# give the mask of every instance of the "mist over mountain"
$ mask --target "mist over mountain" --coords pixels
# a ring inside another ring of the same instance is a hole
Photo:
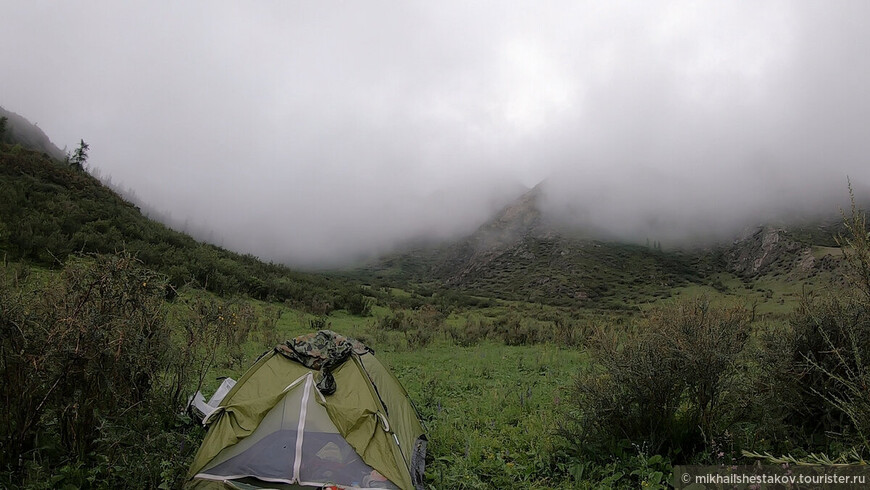
[[[65,158],[65,152],[52,143],[49,137],[39,127],[28,120],[23,116],[0,107],[0,118],[7,118],[5,131],[0,142],[8,142],[21,145],[25,147],[44,152],[48,154],[55,159],[61,160]]]
[[[0,51],[0,61],[6,69],[0,104],[34,120],[62,146],[74,147],[81,137],[91,145],[90,167],[136,195],[141,206],[228,248],[299,266],[339,265],[393,250],[407,242],[449,240],[469,235],[505,204],[546,178],[549,188],[541,204],[543,211],[598,236],[641,243],[649,238],[670,246],[730,239],[747,226],[819,212],[845,203],[847,175],[859,190],[870,184],[870,102],[864,93],[870,84],[870,35],[860,20],[870,17],[868,2],[844,1],[833,7],[802,2],[742,2],[625,4],[618,2],[554,2],[532,7],[521,3],[367,5],[187,3],[156,9],[147,4],[23,4],[3,12],[0,30],[29,49]]]
[[[542,212],[556,222],[600,239],[641,244],[653,240],[671,248],[689,249],[727,243],[736,239],[747,230],[766,225],[794,226],[839,216],[839,210],[849,208],[847,176],[828,176],[816,179],[812,185],[791,186],[780,181],[757,177],[735,186],[719,181],[691,183],[681,182],[679,178],[667,179],[663,176],[628,178],[621,182],[598,180],[568,185],[557,179],[548,180],[541,201]],[[852,182],[860,202],[867,203],[870,196],[870,187]],[[697,188],[683,190],[682,185]]]
[[[837,276],[842,264],[842,255],[836,237],[844,232],[842,219],[836,208],[819,208],[810,213],[782,215],[780,219],[746,226],[741,230],[725,227],[717,231],[722,237],[727,229],[734,233],[724,238],[697,235],[692,241],[678,235],[661,240],[654,234],[641,238],[640,231],[663,234],[671,230],[661,226],[644,226],[639,220],[625,229],[634,234],[618,235],[613,227],[596,227],[593,220],[582,222],[554,207],[549,180],[523,194],[500,210],[473,232],[461,238],[436,244],[416,243],[346,270],[343,274],[376,284],[422,285],[433,288],[450,287],[478,296],[559,305],[579,304],[608,309],[631,309],[636,302],[650,302],[670,295],[675,288],[703,286],[721,287],[718,277],[740,278],[746,284],[761,280],[810,281]],[[601,214],[614,218],[621,211],[598,208]],[[701,230],[711,225],[700,223],[695,228]]]

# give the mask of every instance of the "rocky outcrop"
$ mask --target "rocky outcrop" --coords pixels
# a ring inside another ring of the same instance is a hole
[[[478,230],[458,246],[454,248],[454,256],[447,262],[451,270],[446,274],[448,283],[459,284],[467,277],[486,270],[494,261],[506,253],[516,254],[524,249],[523,242],[530,238],[541,238],[550,234],[543,221],[539,205],[539,200],[542,192],[539,185],[525,193],[512,203],[504,208],[492,219],[478,228]],[[526,249],[524,258],[533,258],[528,256],[529,252]]]
[[[749,231],[731,245],[725,253],[727,267],[730,271],[743,276],[754,276],[768,273],[778,268],[791,269],[798,265],[812,267],[810,248],[790,238],[786,230],[782,228],[769,226],[764,226]],[[810,260],[806,259],[809,253]]]

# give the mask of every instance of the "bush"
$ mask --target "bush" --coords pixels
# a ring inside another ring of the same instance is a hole
[[[197,291],[187,293],[187,298],[172,311],[169,319],[173,327],[172,338],[173,342],[168,347],[170,354],[165,365],[166,373],[163,379],[169,385],[168,402],[170,406],[183,406],[189,394],[201,389],[206,375],[218,362],[219,357],[223,358],[227,367],[244,364],[242,346],[256,326],[256,316],[249,304],[239,301],[225,301]]]
[[[492,332],[493,327],[491,322],[485,318],[478,315],[470,315],[465,321],[464,325],[455,325],[448,328],[447,332],[454,344],[465,347],[474,345],[488,337]]]
[[[506,345],[515,346],[538,344],[550,339],[541,324],[533,319],[523,318],[516,313],[512,312],[494,322],[494,334],[501,338]]]
[[[405,310],[398,310],[395,314],[386,316],[381,318],[378,323],[378,327],[383,330],[404,332],[408,330],[410,326],[410,322],[406,314]]]
[[[437,334],[443,330],[445,315],[429,304],[416,310],[409,316],[404,332],[407,344],[409,349],[413,349],[422,348],[430,344]]]
[[[330,330],[332,326],[330,321],[329,321],[328,317],[324,316],[311,319],[308,321],[309,329],[315,331],[326,330]]]
[[[582,345],[588,336],[591,329],[592,322],[588,320],[579,320],[575,317],[561,312],[552,311],[539,316],[539,319],[548,322],[552,322],[553,328],[549,340],[553,341],[558,345],[564,347],[576,347]]]
[[[736,418],[734,398],[740,376],[739,362],[749,335],[749,314],[741,307],[715,307],[703,298],[675,303],[652,311],[643,323],[619,335],[600,328],[593,334],[589,345],[594,360],[576,379],[570,394],[571,407],[560,433],[582,451],[613,453],[626,441],[645,448],[652,454],[663,452],[688,456],[710,439],[729,428]]]
[[[405,331],[405,336],[408,348],[411,349],[416,349],[423,348],[430,344],[435,335],[435,331],[421,326],[419,326],[411,330]]]
[[[182,466],[186,454],[177,447],[167,447],[163,444],[174,437],[151,438],[171,428],[178,407],[168,406],[163,377],[171,350],[171,332],[163,310],[164,278],[143,268],[131,256],[125,254],[72,260],[53,284],[37,285],[21,282],[15,271],[3,270],[0,286],[0,380],[4,410],[0,411],[0,438],[4,447],[0,455],[0,467],[19,478],[48,471],[55,465],[74,481],[77,475],[122,483],[114,472],[124,466],[124,478],[139,478],[143,485],[160,485],[162,476],[154,467],[137,475],[133,464],[118,458],[135,457],[137,462],[146,460],[143,450],[168,451],[155,456],[155,465],[166,460],[165,455]]]
[[[130,256],[120,256],[74,261],[65,268],[57,285],[24,292],[20,284],[14,290],[6,279],[0,301],[2,312],[2,369],[4,409],[0,423],[6,456],[25,453],[34,449],[33,438],[43,428],[49,412],[57,421],[57,430],[62,449],[79,458],[91,451],[99,435],[98,426],[102,415],[125,411],[149,402],[162,367],[169,337],[169,328],[162,313],[164,285],[162,279],[152,272],[138,268]]]
[[[126,487],[132,482],[147,488],[179,486],[203,431],[181,416],[188,397],[219,357],[229,352],[231,358],[252,329],[253,314],[246,305],[210,299],[205,295],[171,305],[164,301],[166,278],[148,269],[127,253],[117,255],[74,258],[55,276],[30,277],[21,266],[4,266],[0,272],[0,399],[4,408],[0,412],[0,487],[40,485],[45,488],[65,486],[82,487],[99,482],[106,487]],[[179,311],[168,316],[168,307]]]
[[[348,312],[354,315],[361,316],[367,316],[371,315],[371,312],[374,301],[373,299],[358,292],[349,295],[345,298],[344,305]]]
[[[823,443],[821,449],[825,451],[832,435],[848,444],[859,444],[865,448],[870,447],[870,377],[870,366],[866,357],[870,349],[870,242],[865,215],[857,209],[850,189],[852,204],[850,215],[843,215],[846,233],[837,240],[842,248],[847,269],[845,288],[837,293],[818,296],[804,295],[789,328],[762,337],[765,383],[767,399],[777,401],[775,415],[782,425],[800,429],[807,437]]]

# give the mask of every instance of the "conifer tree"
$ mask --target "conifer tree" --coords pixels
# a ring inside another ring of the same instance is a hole
[[[80,142],[80,146],[75,150],[71,158],[69,158],[70,165],[79,170],[83,170],[88,158],[89,145],[82,139]]]

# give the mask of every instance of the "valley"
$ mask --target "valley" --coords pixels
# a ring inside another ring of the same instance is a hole
[[[797,369],[773,355],[810,316],[800,314],[827,300],[824,294],[856,288],[847,259],[867,252],[859,239],[844,249],[833,239],[850,231],[833,209],[828,220],[757,226],[728,243],[702,247],[668,248],[600,239],[549,220],[539,208],[540,187],[524,193],[464,239],[395,252],[358,267],[307,273],[200,242],[151,220],[100,181],[24,141],[4,141],[0,149],[0,252],[4,256],[0,300],[3,316],[3,403],[21,405],[2,420],[3,461],[0,484],[10,488],[111,487],[133,479],[152,489],[179,487],[204,431],[183,414],[187,395],[198,389],[210,394],[226,375],[238,379],[266,349],[301,334],[326,328],[358,339],[374,349],[405,386],[427,428],[430,443],[425,482],[432,488],[667,488],[674,464],[715,464],[724,458],[751,463],[743,451],[795,454],[835,450],[844,440],[823,438],[803,424],[807,413],[831,415],[825,404],[803,391],[807,406],[766,419],[771,401],[793,386],[773,380]],[[613,421],[603,412],[622,406],[619,417],[645,424],[651,401],[637,370],[680,388],[665,403],[676,403],[664,417],[675,429],[651,433]],[[713,393],[726,409],[696,399],[691,363],[722,366],[713,381],[723,388]],[[705,429],[728,435],[728,447],[710,448],[696,431],[695,413],[705,413]],[[700,330],[719,337],[712,345],[694,334]],[[141,391],[124,392],[120,385],[141,382]],[[854,306],[823,303],[829,312]],[[803,347],[795,343],[783,347],[797,356]],[[54,380],[69,379],[71,384],[60,392]],[[87,345],[89,350],[69,349],[69,342]],[[733,406],[721,400],[731,397],[744,405]],[[81,389],[91,383],[105,391]],[[89,440],[79,431],[97,431]],[[859,423],[848,429],[863,433]]]

